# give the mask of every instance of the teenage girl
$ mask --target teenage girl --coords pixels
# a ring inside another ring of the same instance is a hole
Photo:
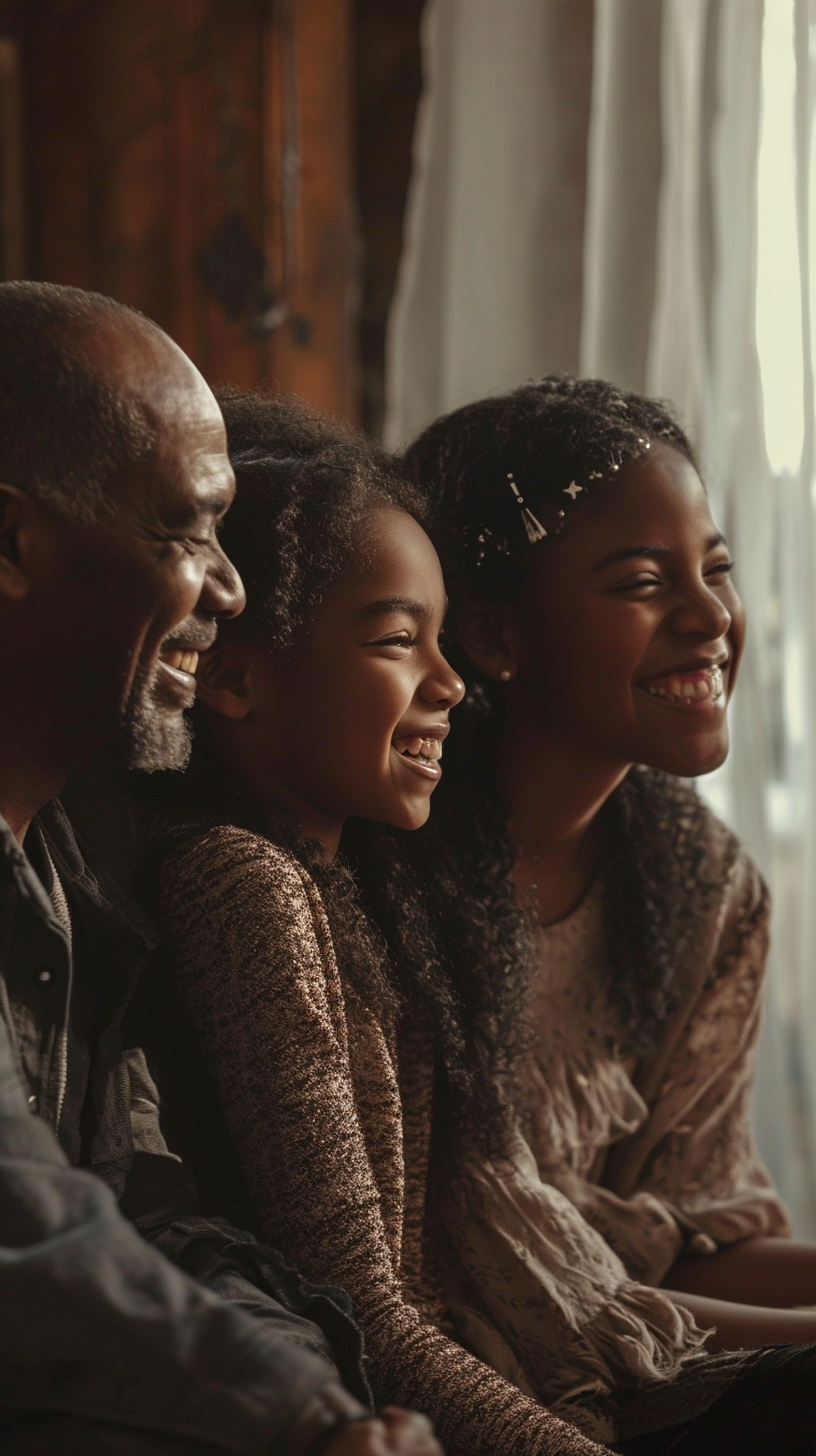
[[[449,1456],[599,1456],[601,1447],[462,1347],[454,1335],[426,1222],[435,1066],[467,1103],[475,1069],[489,1067],[494,1003],[488,988],[478,1009],[465,1009],[454,978],[440,959],[411,874],[383,874],[383,898],[413,943],[413,966],[392,970],[338,847],[347,815],[413,832],[425,822],[440,775],[450,716],[465,690],[438,647],[446,603],[438,556],[420,523],[420,497],[364,444],[323,428],[294,405],[232,394],[223,403],[238,492],[221,537],[247,588],[248,609],[201,659],[192,766],[173,783],[147,784],[166,824],[154,846],[172,973],[186,1025],[163,1069],[180,1148],[194,1166],[203,1205],[238,1211],[283,1248],[309,1279],[346,1288],[364,1334],[375,1399],[409,1405],[432,1417]],[[486,1073],[470,1103],[474,1121],[499,1129],[505,1111]],[[693,1324],[663,1294],[647,1293],[672,1338]],[[654,1363],[675,1368],[676,1352],[668,1339]],[[609,1280],[597,1280],[592,1292],[602,1302]],[[194,1041],[203,1065],[184,1061]]]
[[[533,1353],[541,1334],[530,1293],[530,1226],[547,1236],[535,1246],[555,1299],[574,1323],[586,1298],[576,1270],[585,1253],[574,1244],[578,1225],[596,1232],[605,1251],[639,1286],[660,1287],[710,1335],[709,1351],[816,1340],[816,1305],[816,1248],[790,1239],[787,1216],[753,1147],[748,1112],[767,940],[768,894],[739,844],[684,782],[721,765],[728,749],[726,710],[743,648],[744,621],[726,541],[712,519],[693,451],[669,410],[597,381],[553,377],[466,407],[436,422],[406,451],[407,472],[431,497],[434,534],[451,590],[450,638],[469,691],[457,722],[431,824],[403,848],[430,903],[436,894],[434,865],[445,865],[444,895],[452,900],[458,876],[458,924],[486,913],[501,930],[485,954],[496,974],[524,980],[530,1044],[518,1055],[515,1095],[525,1133],[510,1179],[475,1156],[479,1192],[444,1198],[441,1216],[451,1243],[446,1287],[461,1291],[461,1265],[471,1281],[459,1318],[460,1337],[499,1369],[507,1358],[495,1330],[514,1348],[534,1389],[543,1389]],[[713,1363],[742,1401],[713,1437],[696,1423],[688,1450],[707,1451],[739,1429],[738,1451],[811,1449],[812,1424],[798,1445],[777,1420],[789,1397],[768,1401],[753,1358],[735,1386],[728,1360]],[[621,1360],[624,1348],[648,1354],[650,1318],[636,1329],[615,1310],[592,1318],[601,1384],[613,1367],[617,1393],[640,1378]],[[410,962],[412,950],[381,900],[377,868],[365,844],[357,857],[367,902],[388,936],[395,962]],[[659,1417],[675,1434],[695,1414],[693,1400]],[[461,955],[455,926],[441,927],[445,954],[455,971]],[[806,1383],[791,1403],[810,1421]],[[530,1191],[538,1179],[553,1194],[548,1205]],[[572,1377],[591,1379],[586,1362],[572,1361]],[[647,1432],[643,1451],[671,1449]],[[492,1329],[471,1318],[488,1307]]]

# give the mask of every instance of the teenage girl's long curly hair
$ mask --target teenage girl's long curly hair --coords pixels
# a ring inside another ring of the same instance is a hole
[[[505,689],[479,674],[456,643],[456,605],[466,598],[513,600],[537,552],[551,547],[546,538],[530,542],[521,507],[550,538],[580,526],[582,502],[595,490],[614,490],[615,476],[627,461],[645,458],[653,441],[661,439],[696,464],[688,439],[667,407],[599,381],[554,376],[458,410],[432,424],[404,454],[405,473],[427,494],[432,518],[431,532],[441,556],[451,595],[451,657],[469,688],[445,749],[445,776],[434,797],[430,822],[404,847],[435,921],[450,969],[448,974],[477,1026],[489,1023],[496,1044],[489,1060],[512,1091],[514,1067],[525,1036],[521,1004],[533,964],[531,942],[510,878],[514,862],[507,807],[499,791],[496,766]],[[651,1046],[674,1003],[674,975],[689,902],[716,890],[704,882],[706,811],[692,791],[669,775],[635,768],[613,794],[605,808],[610,855],[604,873],[609,994],[618,1011],[627,1052],[643,1053]],[[391,916],[367,856],[361,856],[358,874],[368,906],[398,959],[410,963],[411,949],[402,926]],[[523,503],[508,482],[511,474]]]

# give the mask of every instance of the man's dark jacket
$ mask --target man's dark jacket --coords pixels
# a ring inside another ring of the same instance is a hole
[[[88,868],[62,807],[55,801],[36,818],[22,850],[0,817],[0,1410],[55,1410],[205,1440],[241,1456],[271,1451],[302,1452],[336,1422],[338,1407],[336,1364],[355,1395],[367,1400],[358,1336],[341,1295],[307,1286],[268,1248],[216,1218],[201,1218],[181,1164],[157,1144],[146,1151],[134,1147],[134,1131],[151,1111],[147,1070],[140,1052],[122,1047],[121,1023],[153,942],[151,927],[112,882]],[[71,912],[68,926],[62,921],[49,878],[54,868]]]

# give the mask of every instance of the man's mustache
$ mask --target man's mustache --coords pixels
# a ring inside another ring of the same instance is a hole
[[[196,628],[191,627],[171,634],[163,640],[160,650],[160,654],[174,650],[203,652],[213,646],[217,638],[218,626],[215,621],[208,625],[202,624]]]

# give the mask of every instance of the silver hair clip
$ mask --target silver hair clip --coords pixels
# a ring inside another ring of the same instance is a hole
[[[512,472],[508,472],[507,477],[510,487],[516,497],[521,510],[521,515],[528,541],[533,544],[547,537],[548,533],[540,522],[524,504],[524,499],[519,491]]]

